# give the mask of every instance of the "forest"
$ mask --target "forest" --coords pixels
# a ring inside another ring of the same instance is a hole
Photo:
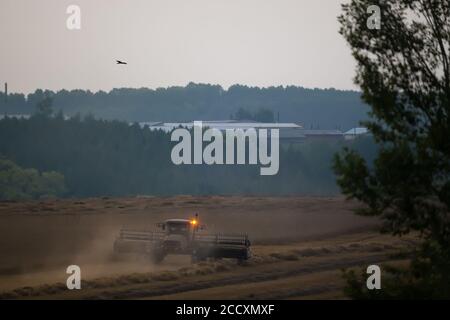
[[[4,173],[13,170],[7,166],[1,169],[0,175],[9,177],[9,183],[0,184],[0,193],[4,199],[6,192],[2,186],[6,185],[17,190],[9,194],[20,194],[24,197],[38,198],[47,194],[69,197],[114,196],[134,195],[217,194],[264,195],[292,195],[297,194],[320,195],[329,195],[339,193],[331,166],[334,154],[344,146],[352,147],[371,158],[376,152],[376,147],[369,137],[357,139],[352,142],[306,142],[301,144],[283,145],[280,150],[280,168],[278,174],[273,176],[260,176],[259,166],[251,165],[218,166],[198,165],[174,165],[170,159],[171,150],[174,144],[170,139],[170,134],[160,131],[152,131],[145,127],[116,120],[97,119],[91,115],[66,117],[60,112],[51,115],[41,103],[39,111],[28,119],[20,119],[9,117],[0,120],[0,156],[23,170],[34,169],[33,174],[44,177],[46,172],[52,172],[58,183],[53,183],[55,187],[47,192],[29,192],[16,182],[21,179],[12,178],[20,171]]]

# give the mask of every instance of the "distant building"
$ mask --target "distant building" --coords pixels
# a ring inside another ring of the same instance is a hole
[[[343,133],[345,140],[352,140],[360,136],[368,135],[369,133],[368,129],[364,127],[355,127],[357,128],[353,128]]]
[[[303,134],[305,135],[307,141],[308,140],[312,140],[316,141],[317,140],[324,141],[328,141],[333,140],[331,141],[343,139],[343,133],[339,130],[322,130],[318,129],[316,130],[310,129],[312,130],[303,130]]]
[[[28,114],[0,114],[0,120],[5,119],[3,118],[7,118],[24,119],[28,119],[32,116]]]
[[[357,136],[368,134],[368,130],[365,128],[354,128],[344,133],[340,130],[312,129],[311,130],[305,129],[300,125],[295,123],[266,123],[250,121],[228,120],[224,120],[222,121],[202,121],[203,128],[204,127],[214,128],[224,132],[227,129],[241,129],[245,130],[250,128],[261,129],[279,129],[280,143],[299,143],[307,141],[328,141],[349,140],[353,139]],[[147,126],[151,130],[161,130],[165,132],[170,132],[179,127],[190,129],[194,126],[194,122],[142,122],[138,124],[142,127]]]
[[[224,132],[227,129],[241,129],[246,130],[251,128],[258,129],[279,129],[279,136],[281,142],[297,143],[302,141],[306,138],[303,132],[303,128],[301,125],[294,123],[266,123],[249,121],[227,120],[223,121],[202,121],[203,128],[204,127],[214,128]],[[150,130],[161,130],[166,132],[170,132],[179,127],[191,129],[195,123],[191,122],[175,122],[177,123],[169,122],[140,122],[141,127],[148,126]]]

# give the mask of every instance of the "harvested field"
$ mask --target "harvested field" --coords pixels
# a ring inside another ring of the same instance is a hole
[[[343,298],[341,269],[366,266],[373,263],[385,263],[393,260],[391,254],[408,248],[415,242],[414,238],[394,238],[376,233],[377,222],[373,219],[355,216],[351,211],[357,205],[340,198],[299,197],[201,197],[180,196],[170,197],[97,198],[78,200],[49,200],[37,202],[0,202],[0,298],[20,298],[154,299],[256,299]],[[206,224],[209,232],[247,232],[252,240],[253,258],[241,266],[230,260],[209,261],[192,264],[187,256],[170,256],[157,266],[142,257],[117,258],[112,253],[113,240],[122,226],[151,226],[168,218],[186,218],[191,217],[198,212],[202,223]],[[78,264],[82,271],[82,290],[68,291],[65,285],[67,265]]]

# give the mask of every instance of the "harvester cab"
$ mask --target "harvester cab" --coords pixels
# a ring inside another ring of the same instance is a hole
[[[158,223],[157,226],[163,230],[168,235],[176,234],[185,236],[186,238],[191,239],[195,237],[195,233],[206,228],[204,225],[199,225],[198,214],[192,219],[169,219],[162,223]]]

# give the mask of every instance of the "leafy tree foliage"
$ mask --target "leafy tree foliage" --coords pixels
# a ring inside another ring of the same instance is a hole
[[[274,113],[270,110],[262,108],[258,109],[255,114],[253,114],[245,109],[243,108],[239,108],[239,109],[234,116],[232,115],[231,119],[238,120],[247,120],[259,122],[270,123],[275,122]]]
[[[11,161],[4,159],[0,159],[0,200],[10,200],[33,199],[45,196],[62,196],[65,192],[64,176],[59,173],[53,171],[40,173],[35,169],[23,169]]]
[[[335,170],[338,175],[338,183],[344,193],[365,203],[367,208],[360,210],[360,214],[380,217],[384,223],[383,230],[398,235],[418,230],[427,242],[427,249],[440,254],[423,251],[413,260],[412,271],[421,257],[427,256],[431,273],[409,272],[410,280],[419,284],[431,280],[430,288],[443,288],[437,285],[445,270],[439,266],[448,266],[448,262],[442,263],[442,258],[449,259],[450,245],[450,83],[450,2],[446,0],[387,0],[383,1],[353,0],[343,7],[344,14],[339,18],[342,34],[350,45],[358,66],[356,82],[363,89],[363,98],[371,107],[370,120],[366,122],[380,148],[372,167],[356,152],[347,150],[335,158]],[[366,22],[368,17],[367,8],[376,3],[381,9],[381,29],[368,29]],[[449,293],[434,291],[433,296]]]
[[[47,117],[51,115],[53,112],[52,107],[53,103],[53,99],[49,96],[45,96],[42,100],[37,103],[37,109],[36,111],[39,115]]]

